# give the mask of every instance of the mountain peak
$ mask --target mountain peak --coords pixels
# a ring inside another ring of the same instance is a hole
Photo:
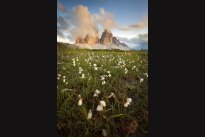
[[[76,42],[76,44],[87,44],[92,46],[92,45],[96,44],[100,44],[108,46],[113,45],[118,46],[129,47],[126,44],[122,43],[121,44],[118,38],[117,40],[117,38],[113,36],[112,32],[106,29],[105,29],[100,38],[100,40],[98,36],[95,37],[88,34],[84,37],[86,38],[77,37]]]

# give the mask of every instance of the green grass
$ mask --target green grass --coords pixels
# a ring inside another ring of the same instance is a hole
[[[129,51],[107,50],[90,50],[70,49],[59,47],[58,50],[58,63],[57,72],[61,75],[57,81],[57,123],[58,137],[98,137],[102,136],[102,130],[106,129],[109,137],[147,137],[148,135],[148,77],[145,73],[148,73],[148,53],[144,51]],[[96,111],[98,105],[100,100],[104,100],[106,102],[106,106],[102,112]],[[100,78],[101,75],[107,75],[107,71],[110,71],[111,77],[106,78],[106,84],[102,86],[102,82]],[[131,98],[133,100],[126,109],[124,106],[127,98]],[[95,89],[99,89],[101,92],[97,98],[93,97]],[[82,74],[79,74],[79,67],[82,67],[85,77],[84,79],[80,78]],[[79,93],[83,99],[83,102],[82,106],[78,106]],[[92,110],[93,114],[91,119],[87,120],[88,110]],[[115,94],[116,98],[112,99],[107,98],[112,91]],[[117,66],[120,60],[125,63],[124,66]],[[93,64],[97,64],[98,70],[94,70]],[[129,71],[125,75],[125,67]],[[140,83],[140,78],[144,78],[144,81]],[[73,65],[73,59],[75,59],[75,67]],[[63,76],[67,77],[65,78],[65,82],[63,82]],[[132,69],[134,65],[136,68]],[[76,61],[77,57],[79,61]],[[91,66],[88,64],[91,63]]]

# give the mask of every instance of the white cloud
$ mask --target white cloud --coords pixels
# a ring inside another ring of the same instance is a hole
[[[125,31],[130,31],[134,29],[138,30],[138,31],[143,29],[148,28],[148,16],[143,16],[145,17],[142,17],[141,21],[134,24],[132,24],[125,26],[120,26],[119,29]]]
[[[63,15],[57,17],[57,41],[72,43],[75,42],[76,37],[78,36],[85,37],[86,34],[88,34],[101,37],[100,36],[104,28],[105,29],[112,30],[113,34],[119,38],[121,42],[122,42],[128,45],[129,47],[138,49],[139,48],[148,48],[148,35],[143,33],[147,32],[147,28],[148,20],[147,16],[143,17],[140,22],[123,27],[115,20],[113,15],[102,8],[99,9],[99,13],[97,14],[92,14],[90,13],[88,8],[85,6],[80,5],[76,7],[74,7],[72,11],[66,10],[65,11],[65,7],[58,1],[58,9],[65,12],[64,13]],[[134,37],[137,36],[138,34],[138,37]]]
[[[148,49],[148,33],[144,33],[146,34],[139,34],[138,37],[129,38],[123,37],[118,37],[118,38],[121,42],[126,44],[127,45],[131,48],[134,49]]]
[[[75,39],[77,36],[84,37],[88,34],[92,35],[93,36],[98,36],[103,32],[99,32],[99,26],[104,29],[106,29],[110,30],[118,26],[114,19],[113,15],[102,8],[99,9],[99,13],[97,14],[91,14],[86,6],[79,5],[79,6],[73,8],[73,11],[67,11],[65,16],[58,16],[57,19],[57,35],[62,38],[65,38],[64,34],[72,34],[71,39],[71,40],[75,40]]]

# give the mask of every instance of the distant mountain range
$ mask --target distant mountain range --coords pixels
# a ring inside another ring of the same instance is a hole
[[[97,36],[93,36],[88,34],[84,37],[86,38],[78,37],[76,38],[76,42],[72,45],[74,45],[80,48],[81,49],[111,49],[129,50],[131,50],[125,43],[121,43],[116,37],[113,37],[113,33],[112,35],[111,31],[105,29],[100,38],[96,35]]]
[[[105,29],[100,38],[98,36],[94,36],[87,34],[84,38],[82,37],[77,37],[75,43],[71,44],[70,43],[66,43],[58,42],[57,45],[73,49],[111,49],[128,50],[143,50],[146,45],[147,44],[140,43],[144,45],[141,46],[136,48],[132,48],[132,49],[128,47],[125,43],[121,43],[116,37],[114,37],[111,31]]]

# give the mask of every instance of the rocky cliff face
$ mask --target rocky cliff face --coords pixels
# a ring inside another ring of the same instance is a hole
[[[83,38],[79,37],[77,37],[76,42],[77,43],[85,44],[85,40]]]
[[[113,37],[112,40],[113,44],[118,45],[120,44],[119,40],[115,37]]]
[[[120,46],[127,47],[127,45],[123,43],[119,43],[121,42],[115,37],[113,37],[113,35],[109,30],[105,30],[102,34],[100,40],[98,36],[96,37],[90,36],[92,35],[87,34],[85,38],[82,38],[78,37],[77,36],[76,43],[83,44],[90,44],[88,45],[99,44],[106,45],[108,46],[113,44],[117,46]]]
[[[90,44],[94,44],[99,42],[99,38],[98,37],[94,37],[87,34],[85,38],[85,43]]]
[[[112,39],[113,35],[110,31],[106,30],[102,33],[102,35],[100,39],[101,44],[108,45],[112,44]]]

